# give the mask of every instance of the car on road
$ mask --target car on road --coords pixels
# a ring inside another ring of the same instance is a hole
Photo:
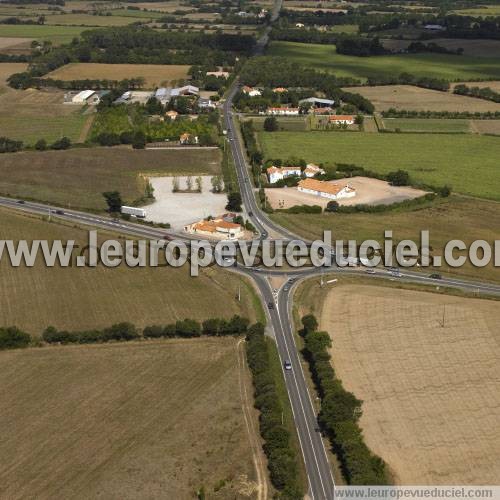
[[[288,360],[287,359],[284,363],[284,366],[285,370],[292,370],[292,365],[290,361]]]
[[[365,271],[366,273],[371,274],[375,274],[376,270],[375,272],[375,269],[371,268],[367,268]]]
[[[434,273],[430,275],[429,278],[433,279],[437,279],[438,280],[442,279],[442,275],[438,273]]]
[[[59,209],[54,212],[59,215],[64,215],[64,211]]]
[[[399,270],[395,270],[397,271],[391,271],[391,276],[398,278],[400,278],[402,276]]]
[[[23,200],[17,200],[17,203],[20,204],[25,204],[25,201]]]
[[[285,286],[284,289],[285,292],[289,290],[291,288],[289,286]]]
[[[269,301],[268,304],[268,309],[270,309],[270,310],[274,309],[274,303],[271,301]]]
[[[249,213],[248,211],[248,216],[251,217],[253,217],[253,213],[251,210]]]

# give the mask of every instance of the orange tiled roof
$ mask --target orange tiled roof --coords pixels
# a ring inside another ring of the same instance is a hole
[[[330,121],[354,121],[355,119],[356,118],[352,115],[333,115],[329,117]]]

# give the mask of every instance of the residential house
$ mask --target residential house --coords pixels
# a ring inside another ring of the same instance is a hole
[[[216,105],[215,103],[210,100],[212,99],[206,98],[199,98],[197,105],[198,105],[198,108],[203,109],[215,109]]]
[[[324,169],[323,169],[317,165],[310,163],[308,164],[307,164],[305,169],[304,172],[305,176],[309,178],[314,176],[318,174],[325,174],[325,173]]]
[[[188,225],[184,227],[185,232],[193,234],[199,234],[217,238],[220,239],[236,239],[244,234],[242,226],[233,222],[226,221],[222,216],[217,218],[208,220],[204,220]]]
[[[285,93],[289,90],[283,87],[277,87],[272,89],[272,91],[275,93]]]
[[[295,26],[297,28],[304,28],[305,25],[302,23],[296,23]]]
[[[290,116],[299,115],[299,108],[279,107],[271,107],[267,109],[266,114],[271,115],[275,115]]]
[[[189,145],[198,144],[199,140],[198,141],[198,136],[194,136],[193,134],[188,133],[184,133],[180,135],[179,141],[181,145]]]
[[[330,124],[331,123],[338,125],[353,125],[355,122],[355,116],[351,115],[333,115],[329,117]]]
[[[262,94],[262,92],[258,89],[256,89],[251,87],[245,86],[241,88],[242,92],[250,97],[254,97],[261,96]]]
[[[267,175],[270,183],[273,184],[278,181],[288,177],[295,176],[301,176],[301,167],[278,167],[272,166],[266,169]]]
[[[333,200],[336,200],[344,198],[353,198],[356,194],[356,189],[348,185],[342,185],[335,183],[308,178],[307,178],[300,181],[298,185],[298,191]]]
[[[178,112],[174,110],[170,110],[165,113],[165,117],[167,117],[171,119],[172,121],[176,120],[179,114]]]

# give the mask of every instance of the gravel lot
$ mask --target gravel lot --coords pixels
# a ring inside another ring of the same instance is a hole
[[[169,222],[174,230],[182,230],[185,225],[194,222],[210,215],[216,216],[225,212],[225,206],[227,202],[227,198],[225,194],[215,194],[211,192],[212,187],[211,182],[212,176],[202,176],[202,184],[203,188],[201,193],[173,193],[172,190],[174,177],[152,177],[150,180],[154,190],[156,201],[150,205],[144,207],[147,215],[146,219],[156,222]],[[180,189],[186,189],[186,177],[178,176]],[[195,177],[193,177],[193,186],[195,183]]]
[[[335,183],[342,185],[348,184],[357,190],[357,195],[353,198],[343,199],[339,200],[339,205],[373,204],[371,205],[387,204],[412,199],[424,195],[425,191],[420,190],[409,187],[398,187],[389,185],[387,182],[376,179],[361,177],[351,177],[353,178],[335,181]],[[269,188],[265,190],[269,201],[273,208],[288,208],[294,205],[306,204],[307,205],[318,205],[325,207],[330,200],[329,199],[300,192],[295,188]]]

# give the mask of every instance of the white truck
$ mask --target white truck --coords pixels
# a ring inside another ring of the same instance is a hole
[[[144,218],[146,217],[146,213],[144,209],[135,207],[125,206],[121,206],[121,213],[133,216],[140,218]]]

